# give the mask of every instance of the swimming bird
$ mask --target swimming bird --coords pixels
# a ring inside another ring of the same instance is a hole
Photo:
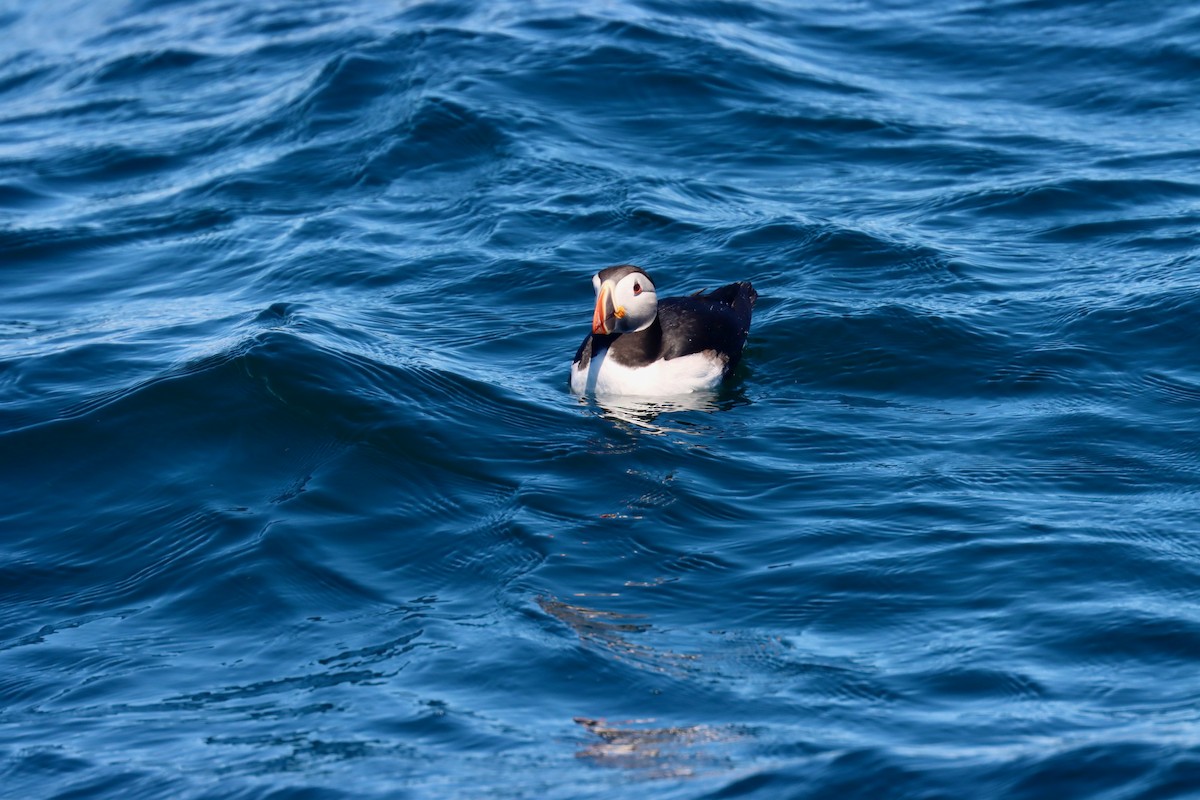
[[[714,389],[736,366],[742,354],[757,294],[749,282],[732,283],[708,293],[700,292],[685,297],[657,298],[655,284],[645,270],[631,265],[618,265],[601,270],[592,278],[596,296],[591,333],[584,339],[573,360],[570,387],[576,394],[669,395]]]

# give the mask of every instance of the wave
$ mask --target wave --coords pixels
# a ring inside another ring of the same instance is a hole
[[[1197,13],[1172,7],[1009,2],[804,8],[718,0],[486,6],[454,2],[230,5],[200,0],[145,0],[114,11],[52,3],[0,15],[13,51],[0,58],[0,694],[9,791],[156,796],[357,795],[599,797],[638,791],[676,796],[951,796],[965,784],[996,794],[1178,793],[1190,784],[1196,621],[1184,602],[1195,570],[1197,376],[1191,351],[1196,319],[1193,81]],[[683,402],[601,403],[569,394],[567,364],[589,325],[592,272],[623,261],[643,264],[670,295],[751,279],[761,297],[740,371],[720,392]]]

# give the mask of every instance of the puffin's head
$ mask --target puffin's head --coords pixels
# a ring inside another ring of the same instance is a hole
[[[649,276],[639,268],[629,265],[622,265],[603,269],[593,277],[596,299],[592,330],[594,334],[626,333],[644,330],[653,323],[657,315],[657,299],[654,285]]]

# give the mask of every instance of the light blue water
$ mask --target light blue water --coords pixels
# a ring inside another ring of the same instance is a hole
[[[1198,326],[1200,13],[1181,3],[368,2],[49,2],[0,4],[0,784],[11,797],[218,798],[963,798],[1161,798],[1194,796],[1200,783]],[[631,407],[574,398],[567,390],[568,362],[589,327],[594,271],[624,261],[646,266],[665,296],[750,279],[761,296],[742,367],[720,394],[687,406]]]

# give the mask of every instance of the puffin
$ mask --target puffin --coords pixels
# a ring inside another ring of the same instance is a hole
[[[596,296],[591,333],[584,339],[573,360],[570,378],[571,391],[580,395],[675,395],[712,390],[737,367],[745,344],[757,295],[750,282],[736,282],[708,292],[701,291],[685,297],[658,298],[653,280],[643,268],[626,264],[605,268],[594,275],[592,281]]]

